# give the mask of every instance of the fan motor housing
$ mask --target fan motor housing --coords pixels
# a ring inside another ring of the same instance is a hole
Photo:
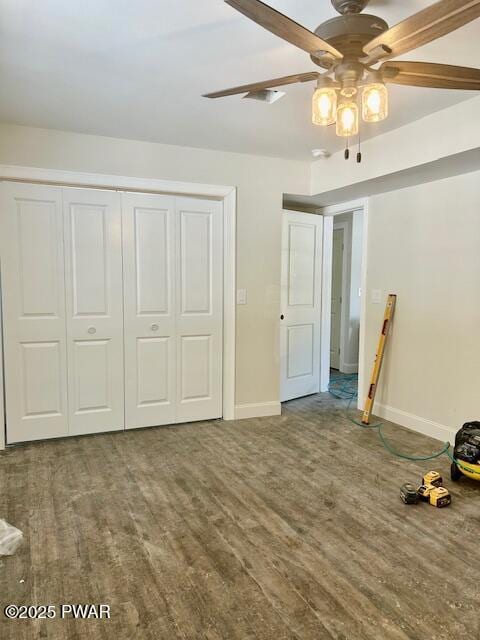
[[[388,29],[388,24],[382,19],[376,16],[367,14],[346,14],[331,19],[318,26],[315,32],[319,37],[326,41],[341,52],[346,59],[358,59],[364,57],[363,47],[370,41]],[[312,61],[323,67],[313,55],[311,57]]]

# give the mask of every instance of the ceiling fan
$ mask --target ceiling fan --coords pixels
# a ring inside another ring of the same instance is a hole
[[[455,30],[480,16],[480,0],[440,0],[390,28],[384,20],[374,15],[361,14],[370,0],[330,0],[340,15],[321,24],[312,32],[259,0],[225,0],[225,2],[264,28],[308,53],[315,64],[322,68],[323,72],[313,71],[235,87],[225,90],[207,94],[203,97],[215,98],[260,91],[286,85],[313,81],[317,82],[312,103],[312,121],[318,125],[330,125],[336,123],[336,134],[348,138],[359,132],[359,108],[357,100],[361,88],[362,119],[366,122],[379,122],[388,116],[388,93],[386,83],[434,88],[480,90],[480,69],[433,63],[391,60]]]

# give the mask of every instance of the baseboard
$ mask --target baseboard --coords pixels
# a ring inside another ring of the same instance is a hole
[[[358,363],[352,363],[354,364],[348,363],[342,363],[341,372],[347,374],[359,373],[358,372],[358,367],[359,367]]]
[[[452,429],[447,426],[387,405],[375,403],[374,408],[374,415],[380,417],[404,427],[423,434],[443,442],[447,441],[454,442],[456,433],[456,429]],[[235,419],[240,419],[281,415],[281,403],[276,401],[270,401],[272,402],[240,404],[235,406]]]
[[[235,419],[241,419],[259,417],[273,416],[281,414],[281,404],[277,401],[270,401],[272,402],[239,404],[235,406]]]
[[[456,430],[449,427],[390,406],[375,402],[373,414],[407,428],[444,442],[447,441],[454,442],[456,433]]]

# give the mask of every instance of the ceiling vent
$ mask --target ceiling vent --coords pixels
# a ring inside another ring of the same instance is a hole
[[[312,153],[312,157],[325,159],[331,156],[330,152],[326,149],[322,148],[318,148],[316,149],[312,149],[311,153]]]
[[[246,99],[250,99],[259,101],[271,104],[277,101],[286,95],[287,93],[275,90],[267,89],[265,90],[255,91],[247,93],[244,97]]]

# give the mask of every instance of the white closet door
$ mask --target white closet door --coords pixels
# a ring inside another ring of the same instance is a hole
[[[174,423],[176,418],[175,280],[175,198],[167,196],[136,194],[123,194],[122,201],[124,256],[125,376],[125,397],[126,429]]]
[[[70,434],[83,434],[124,429],[123,306],[122,265],[122,242],[120,197],[118,193],[98,190],[64,189],[66,272],[68,362],[69,418]]]
[[[321,304],[321,276],[323,217],[318,215],[302,213],[284,212],[283,219],[281,304],[282,314],[280,329],[281,343],[281,402],[314,393],[318,393],[320,372]]]
[[[67,407],[63,232],[61,189],[51,187],[4,182],[1,186],[1,198],[0,202],[2,274],[7,439],[9,443],[64,436],[68,433]]]
[[[222,417],[223,305],[223,208],[221,202],[183,198],[176,198],[177,244],[176,263],[177,351],[177,422],[183,422]]]

